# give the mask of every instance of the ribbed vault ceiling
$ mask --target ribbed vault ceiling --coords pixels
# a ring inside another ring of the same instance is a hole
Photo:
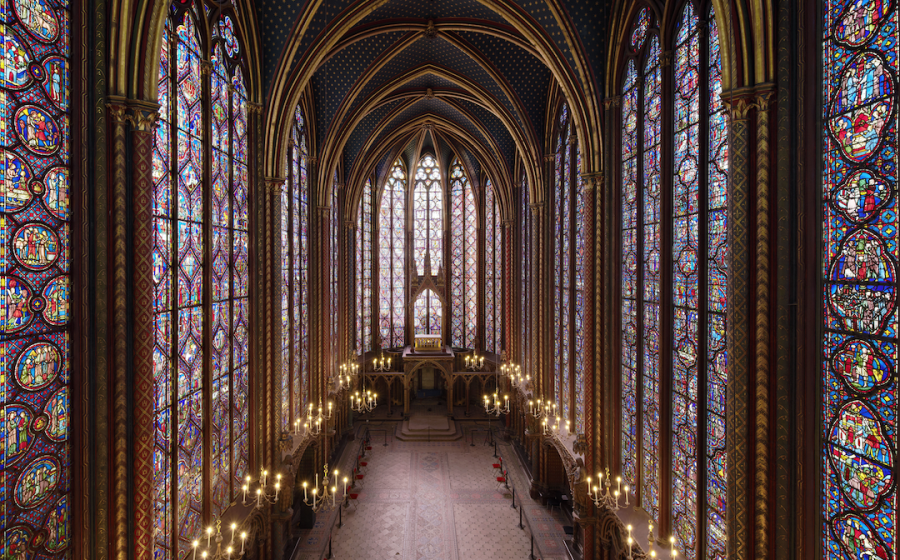
[[[547,122],[547,98],[554,75],[540,55],[521,33],[523,23],[540,31],[555,48],[559,63],[577,69],[576,57],[588,60],[575,75],[589,80],[599,69],[605,3],[589,0],[522,0],[506,2],[507,16],[517,18],[516,25],[504,19],[488,2],[473,0],[386,0],[366,3],[362,0],[262,0],[258,5],[263,39],[267,97],[272,98],[272,87],[289,87],[293,76],[313,72],[308,84],[315,111],[315,143],[324,177],[340,166],[344,180],[352,184],[369,172],[381,173],[388,160],[415,144],[426,126],[432,130],[437,151],[460,153],[473,169],[481,163],[497,182],[511,184],[518,156],[541,157]],[[361,6],[373,6],[370,12],[348,24],[350,14],[358,14]],[[559,13],[572,19],[561,23],[557,18]],[[578,49],[573,54],[573,29]],[[318,61],[310,70],[308,63],[318,56]],[[323,53],[313,52],[328,43]]]

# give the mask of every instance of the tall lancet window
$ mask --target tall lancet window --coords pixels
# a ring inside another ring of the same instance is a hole
[[[485,351],[499,354],[502,349],[502,331],[503,325],[502,316],[502,229],[499,201],[491,181],[488,177],[485,182],[485,322]]]
[[[209,25],[197,26],[202,14],[196,5],[175,7],[165,24],[158,78],[160,110],[153,155],[154,299],[155,321],[154,359],[156,432],[154,452],[154,553],[156,558],[184,558],[206,520],[203,515],[216,516],[240,493],[240,481],[248,469],[248,320],[248,186],[247,95],[241,68],[242,55],[231,16],[218,14]],[[200,42],[197,27],[211,29],[211,39]],[[212,60],[212,73],[201,74],[201,60]],[[204,92],[209,90],[210,115],[204,109]],[[210,510],[204,513],[203,503],[210,503]],[[208,123],[211,134],[204,133]]]
[[[477,280],[478,276],[477,257],[477,217],[475,193],[466,175],[465,170],[459,159],[455,158],[450,166],[450,227],[451,245],[450,249],[451,297],[451,345],[460,348],[474,348],[477,323]]]
[[[70,546],[73,532],[71,504],[73,482],[70,431],[71,382],[70,327],[70,243],[69,104],[70,100],[69,31],[69,3],[17,1],[4,3],[4,64],[0,93],[4,122],[1,136],[3,173],[0,194],[0,278],[0,408],[3,412],[3,438],[0,446],[0,479],[2,483],[2,540],[0,555],[6,558],[71,558]]]
[[[583,434],[584,388],[584,273],[584,192],[581,170],[580,154],[573,120],[567,105],[562,105],[557,123],[554,185],[552,215],[554,231],[553,256],[553,303],[552,310],[554,333],[553,367],[555,391],[563,420],[569,422],[572,430]]]
[[[633,485],[637,484],[642,507],[655,519],[659,519],[659,364],[659,282],[660,152],[660,91],[659,42],[655,33],[648,33],[650,21],[649,8],[642,8],[630,43],[637,56],[627,61],[623,89],[622,192],[622,364],[623,428],[622,457],[623,477]]]
[[[338,172],[335,173],[331,196],[330,237],[330,250],[331,254],[330,263],[330,287],[331,331],[332,365],[336,370],[339,366],[338,361],[338,352],[339,314],[338,310],[339,292],[339,237],[338,233],[340,220],[339,195],[339,182]]]
[[[532,284],[529,280],[532,263],[532,253],[530,235],[532,225],[527,178],[523,172],[520,194],[520,229],[521,261],[520,302],[522,313],[522,323],[520,348],[522,353],[520,360],[527,375],[532,375],[532,346],[530,341],[531,327],[531,291]]]
[[[413,309],[415,334],[424,334],[441,335],[442,305],[439,296],[429,289],[424,289],[416,300]]]
[[[282,430],[289,430],[292,426],[293,420],[301,415],[305,407],[308,394],[310,339],[309,334],[309,240],[308,232],[309,216],[308,152],[307,133],[303,112],[297,106],[291,130],[291,139],[287,179],[282,191],[281,235],[282,251],[282,388]]]
[[[673,266],[672,382],[672,514],[677,544],[687,558],[699,558],[704,545],[697,538],[706,533],[707,558],[725,558],[725,385],[727,380],[725,346],[727,157],[726,118],[721,99],[721,79],[717,29],[712,13],[708,14],[707,34],[700,33],[701,21],[691,3],[684,7],[677,29],[674,63],[674,111],[672,241],[670,250]]]
[[[413,230],[414,250],[413,255],[416,272],[421,276],[427,273],[425,267],[426,253],[430,256],[431,268],[431,274],[437,275],[442,263],[443,207],[443,192],[440,169],[434,156],[425,154],[421,159],[416,170],[413,194]]]
[[[373,208],[373,192],[371,179],[367,179],[363,189],[357,214],[356,241],[356,291],[357,351],[359,355],[371,350],[372,334],[372,282]]]
[[[727,260],[727,120],[721,100],[721,63],[717,29],[712,12],[701,15],[690,2],[676,15],[674,45],[674,62],[670,70],[660,68],[656,27],[647,8],[640,10],[631,38],[631,54],[625,63],[622,109],[621,195],[622,331],[621,380],[623,406],[621,459],[624,479],[637,486],[640,506],[658,520],[661,504],[670,504],[676,547],[687,558],[725,558],[726,542],[725,516],[726,510],[725,391],[727,380],[725,331]],[[672,108],[673,136],[661,138],[661,111]],[[661,99],[661,72],[672,71],[673,98]],[[672,442],[671,466],[658,455],[662,438]],[[671,403],[671,420],[660,418],[660,402]],[[658,482],[663,469],[671,472],[671,485],[664,489]],[[671,388],[660,383],[661,373],[671,367]],[[660,269],[670,267],[673,281],[661,282]],[[671,312],[660,314],[662,302],[671,301]],[[662,169],[660,161],[671,161],[671,168]],[[661,356],[660,348],[668,348],[668,357]],[[663,186],[671,191],[671,197],[663,195]]]
[[[402,347],[405,343],[406,275],[405,260],[407,175],[402,160],[398,159],[393,166],[382,190],[379,208],[378,238],[379,324],[379,330],[382,348]]]
[[[897,558],[897,394],[898,358],[897,269],[899,255],[897,226],[898,190],[897,76],[900,71],[900,35],[896,3],[871,0],[824,0],[823,60],[823,261],[822,265],[824,329],[822,466],[823,470],[823,557],[828,559],[851,558]]]

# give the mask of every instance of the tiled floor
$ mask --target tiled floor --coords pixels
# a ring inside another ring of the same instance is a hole
[[[481,438],[476,438],[476,447],[461,442],[443,443],[389,441],[389,446],[373,445],[368,459],[369,467],[364,486],[360,489],[358,506],[343,510],[343,528],[338,528],[332,515],[321,515],[314,528],[301,538],[292,560],[317,560],[325,557],[329,528],[333,527],[333,559],[340,560],[524,560],[529,558],[533,533],[536,559],[559,560],[565,558],[563,520],[559,514],[552,515],[544,508],[527,497],[526,478],[512,449],[504,443],[499,443],[498,452],[505,458],[504,467],[509,468],[513,485],[521,490],[516,497],[518,507],[524,495],[524,530],[519,529],[519,510],[511,507],[511,495],[505,488],[497,489],[492,446],[481,445]],[[353,458],[344,456],[340,462],[345,468]]]

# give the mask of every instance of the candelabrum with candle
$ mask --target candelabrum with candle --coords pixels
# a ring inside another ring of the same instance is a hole
[[[479,371],[483,370],[484,366],[484,356],[478,356],[474,353],[470,356],[465,356],[465,367],[467,371]]]
[[[281,473],[276,474],[276,480],[274,485],[268,485],[268,478],[269,472],[265,469],[261,469],[260,474],[255,491],[251,489],[252,484],[250,475],[246,476],[244,485],[242,487],[243,494],[242,503],[245,507],[255,500],[257,508],[261,507],[265,503],[274,503],[278,500],[280,489]],[[248,501],[248,494],[251,496]]]
[[[347,489],[349,478],[345,476],[342,481],[343,485],[343,493],[340,499],[337,498],[337,489],[339,472],[336,468],[329,476],[329,469],[327,464],[324,465],[324,474],[321,493],[319,490],[319,479],[317,473],[315,483],[310,492],[306,480],[302,484],[304,495],[304,503],[308,506],[316,513],[330,511],[344,503],[347,497]]]
[[[378,372],[391,372],[391,367],[392,360],[390,357],[386,358],[384,357],[383,352],[380,358],[376,358],[373,362],[373,371]]]
[[[247,536],[247,532],[243,531],[237,535],[236,531],[238,526],[236,522],[231,524],[231,540],[226,546],[224,543],[224,537],[221,531],[221,520],[216,520],[216,526],[215,531],[212,526],[207,528],[205,538],[195,539],[192,544],[193,549],[192,556],[192,560],[196,560],[199,552],[199,557],[203,560],[230,560],[240,558],[244,555]],[[236,537],[240,537],[240,547],[236,541]],[[205,547],[201,545],[205,539]],[[216,547],[213,551],[213,543]]]
[[[358,414],[362,415],[372,411],[377,405],[377,394],[375,394],[370,391],[364,391],[363,393],[357,392],[353,395],[350,396],[351,402],[351,409]]]
[[[338,378],[339,384],[339,388],[342,390],[349,390],[352,385],[352,380],[355,379],[359,371],[359,365],[352,362],[348,362],[341,365]]]
[[[629,499],[629,487],[627,484],[623,485],[621,476],[617,476],[615,482],[617,488],[612,489],[613,483],[607,468],[605,476],[603,472],[598,472],[597,477],[598,477],[597,484],[592,486],[592,477],[587,477],[588,492],[588,496],[597,508],[617,511],[622,507],[626,507],[630,506]],[[621,497],[624,493],[624,506],[620,506],[619,502]]]
[[[548,419],[556,416],[556,411],[557,405],[548,401],[542,401],[539,397],[537,401],[529,401],[529,405],[530,413],[535,420],[539,421]]]
[[[314,437],[320,435],[325,427],[328,420],[332,419],[333,409],[333,402],[327,402],[327,413],[320,402],[316,414],[314,404],[310,403],[304,427],[307,433]]]
[[[491,399],[488,395],[484,395],[484,403],[486,414],[499,417],[502,414],[508,414],[510,411],[509,399],[508,395],[504,395],[502,402],[499,396],[495,391]]]

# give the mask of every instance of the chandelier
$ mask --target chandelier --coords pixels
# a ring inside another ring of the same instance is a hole
[[[276,482],[271,490],[267,485],[268,470],[262,469],[258,481],[259,486],[256,489],[256,508],[262,507],[263,503],[274,503],[277,501],[280,491],[281,474],[276,474]],[[250,504],[247,499],[248,492],[250,491],[251,479],[250,475],[246,476],[245,483],[242,488],[243,492],[242,505],[246,506]],[[211,531],[211,527],[208,529]]]
[[[362,415],[372,411],[377,405],[377,394],[375,394],[370,391],[364,391],[362,395],[358,392],[350,396],[351,404],[351,409],[358,414]]]
[[[486,414],[499,417],[502,414],[508,414],[510,411],[509,399],[508,395],[504,395],[503,401],[501,404],[498,393],[494,392],[492,400],[488,395],[484,395],[484,403]]]
[[[479,371],[483,370],[484,366],[484,356],[477,356],[477,354],[473,352],[472,356],[465,356],[465,366],[466,370],[471,371]]]
[[[341,365],[338,378],[339,388],[342,390],[349,390],[352,383],[352,379],[358,375],[359,369],[358,363],[348,362]]]
[[[529,405],[530,413],[535,420],[539,421],[556,415],[556,411],[557,405],[548,401],[544,402],[539,398],[536,402],[532,401],[529,401]]]
[[[321,492],[319,492],[319,487],[318,472],[316,475],[315,484],[312,488],[311,494],[312,500],[309,499],[308,484],[305,480],[302,484],[304,495],[304,503],[308,506],[316,513],[330,511],[343,504],[347,497],[347,487],[349,480],[346,476],[343,479],[343,493],[340,501],[337,500],[337,487],[336,483],[339,472],[336,468],[332,474],[335,484],[329,487],[331,479],[329,475],[329,469],[327,463],[324,466],[324,475]]]
[[[630,487],[626,484],[623,488],[621,475],[616,477],[617,486],[616,490],[611,490],[612,482],[607,468],[604,484],[604,476],[603,472],[598,472],[598,486],[591,486],[592,481],[591,477],[587,477],[588,492],[588,496],[594,503],[595,507],[615,511],[620,509],[619,503],[620,495],[624,492],[625,501],[624,507],[630,506],[628,495]]]
[[[376,358],[373,362],[373,371],[378,372],[387,372],[391,371],[391,367],[392,359],[389,357],[385,358],[382,351],[381,358]]]
[[[245,552],[245,545],[247,534],[245,531],[240,533],[241,544],[240,551],[236,551],[235,535],[237,527],[237,523],[232,523],[231,528],[231,541],[223,551],[223,546],[224,538],[221,532],[221,520],[216,520],[215,539],[216,550],[212,552],[212,546],[213,526],[207,527],[206,548],[200,552],[200,558],[204,560],[229,560],[239,558],[243,556]],[[201,543],[201,539],[195,539],[192,544],[192,560],[196,560],[198,549]]]

